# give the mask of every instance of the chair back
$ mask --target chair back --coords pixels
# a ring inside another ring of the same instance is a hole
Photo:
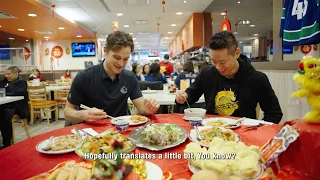
[[[147,90],[149,88],[151,90],[163,90],[163,83],[160,81],[151,82],[145,81],[139,81],[139,85],[141,90]]]
[[[46,86],[44,84],[40,84],[40,86],[28,86],[28,94],[30,102],[33,103],[31,102],[47,101],[48,96],[47,98]]]
[[[56,93],[56,98],[67,98],[69,93],[70,89],[64,89],[62,90],[57,90]]]

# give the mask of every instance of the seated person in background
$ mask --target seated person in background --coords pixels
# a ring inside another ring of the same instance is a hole
[[[160,72],[160,68],[158,64],[156,63],[152,63],[148,75],[145,76],[145,81],[153,82],[156,81],[160,81],[164,83],[167,83],[166,77]]]
[[[172,74],[174,70],[173,66],[171,62],[169,62],[169,55],[167,54],[164,55],[164,60],[159,63],[160,69],[161,72],[168,77]]]
[[[210,45],[209,45],[212,64],[214,66],[206,66],[196,78],[194,83],[184,92],[180,91],[177,91],[176,102],[183,105],[187,99],[189,104],[192,104],[198,101],[202,94],[204,94],[207,112],[209,114],[218,114],[222,116],[229,116],[244,117],[256,119],[256,107],[258,103],[264,112],[263,120],[275,123],[279,123],[283,115],[277,98],[266,75],[263,73],[254,69],[249,60],[246,56],[240,54],[240,50],[238,47],[237,42],[234,36],[231,32],[224,31],[215,34],[210,40]]]
[[[150,70],[150,65],[149,64],[145,64],[143,67],[143,74],[144,76],[148,74]]]
[[[5,78],[1,80],[0,81],[0,88],[5,88],[6,94],[6,96],[24,96],[24,99],[10,103],[0,105],[0,129],[3,139],[3,143],[4,147],[7,147],[11,145],[12,133],[12,117],[16,114],[20,116],[20,118],[26,118],[28,114],[28,108],[27,87],[27,82],[19,78],[19,74],[20,70],[17,66],[11,66],[6,68],[5,73]]]
[[[132,72],[135,74],[138,81],[144,81],[144,76],[142,74],[142,69],[140,65],[136,63],[133,63],[132,66]]]
[[[183,67],[181,63],[182,62],[177,61],[175,65],[176,70],[172,75],[171,73],[171,77],[176,77],[180,74],[179,73],[183,72]]]
[[[84,70],[80,71],[74,79],[67,100],[66,106],[64,110],[65,119],[70,123],[74,124],[86,121],[93,121],[105,119],[107,114],[116,117],[130,114],[129,111],[127,101],[129,96],[140,115],[151,115],[157,112],[160,104],[151,98],[143,98],[137,79],[133,73],[124,69],[127,63],[131,53],[134,49],[134,43],[130,34],[120,31],[116,31],[108,35],[106,43],[106,59],[101,63]],[[80,110],[76,109],[82,104],[92,108],[89,110]]]
[[[63,74],[62,78],[65,80],[71,80],[71,75],[70,70],[65,70],[67,71]]]
[[[183,68],[183,72],[181,72],[175,80],[175,83],[178,88],[179,90],[180,88],[180,80],[186,80],[184,79],[190,80],[190,85],[193,82],[197,75],[196,73],[195,75],[193,63],[189,61],[190,62],[185,63],[184,67]]]
[[[32,74],[30,74],[29,79],[30,80],[39,79],[40,82],[44,81],[44,80],[43,76],[38,69],[34,69]]]

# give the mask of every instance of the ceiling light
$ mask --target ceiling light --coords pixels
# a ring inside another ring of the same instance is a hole
[[[66,29],[64,27],[59,27],[58,29],[62,30]]]
[[[171,24],[172,27],[176,26],[176,24]]]
[[[128,33],[131,35],[133,35],[133,33]]]
[[[38,16],[35,14],[28,14],[28,16],[33,17]]]
[[[239,0],[238,3],[241,3]]]
[[[250,24],[250,27],[254,27],[256,26],[252,24],[251,26]]]
[[[124,27],[129,27],[129,25],[124,25]]]
[[[239,42],[241,44],[244,42]]]
[[[165,39],[169,39],[169,37],[165,37]]]
[[[226,15],[226,13],[224,12],[222,12],[221,15]]]
[[[187,3],[187,1],[185,0],[184,3]]]
[[[83,37],[81,35],[77,35],[78,39],[79,38]]]
[[[122,13],[118,13],[115,15],[119,16],[123,16],[123,14]]]
[[[26,31],[23,29],[18,29],[18,31]]]
[[[136,40],[136,38],[133,38],[133,40]]]
[[[26,41],[28,41],[27,39]]]
[[[237,33],[239,32],[234,32],[235,35],[239,34]]]
[[[48,39],[50,37],[45,37],[43,38]]]
[[[184,13],[181,12],[177,12],[176,15],[182,15]]]
[[[138,44],[138,42],[135,42],[135,44]]]
[[[1,25],[0,27],[2,27]]]
[[[250,24],[250,21],[248,20],[245,22],[248,24]]]
[[[258,36],[260,34],[253,34],[253,36]]]
[[[168,34],[172,34],[172,32],[168,32]]]
[[[9,38],[10,40],[14,40],[14,38]]]

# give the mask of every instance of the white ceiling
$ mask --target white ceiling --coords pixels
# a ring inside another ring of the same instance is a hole
[[[112,21],[119,21],[119,29],[133,34],[136,39],[137,44],[135,44],[136,49],[138,49],[138,43],[141,49],[152,49],[167,48],[170,43],[193,13],[202,12],[209,6],[212,0],[185,0],[188,2],[184,4],[184,0],[166,0],[165,13],[162,12],[162,0],[37,0],[49,7],[53,1],[56,5],[55,11],[59,14],[67,19],[83,26],[92,31],[97,31],[98,38],[104,38],[108,33],[112,32]],[[151,24],[138,25],[133,22],[137,20],[149,20]],[[122,13],[124,16],[117,16],[116,13]],[[157,23],[160,23],[160,31],[159,33]],[[177,12],[182,12],[182,15],[176,15]],[[171,27],[170,24],[176,24],[176,27]],[[123,25],[130,25],[127,28]],[[172,34],[168,34],[168,32],[172,32]],[[106,7],[102,4],[105,3]]]
[[[256,27],[251,27],[248,25],[238,25],[238,34],[234,36],[236,36],[237,40],[243,42],[256,38],[257,37],[251,34],[260,34],[258,35],[266,37],[268,32],[272,31],[273,27],[273,9],[272,0],[214,0],[210,5],[204,12],[212,12],[213,28],[213,33],[220,31],[220,26],[224,17],[220,14],[227,8],[227,18],[231,21],[232,31],[236,31],[236,27],[235,25],[238,21],[243,20],[250,20],[252,25],[253,23]],[[240,1],[240,3],[237,2]]]

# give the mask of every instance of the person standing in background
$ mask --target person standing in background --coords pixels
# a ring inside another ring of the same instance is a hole
[[[40,82],[44,81],[44,77],[43,76],[40,72],[39,69],[34,69],[32,74],[30,74],[29,79],[30,80],[39,79]]]
[[[160,67],[160,72],[164,73],[167,77],[171,75],[174,71],[174,70],[173,66],[171,62],[169,62],[169,56],[170,55],[166,54],[164,56],[164,61],[162,61],[159,63]]]

